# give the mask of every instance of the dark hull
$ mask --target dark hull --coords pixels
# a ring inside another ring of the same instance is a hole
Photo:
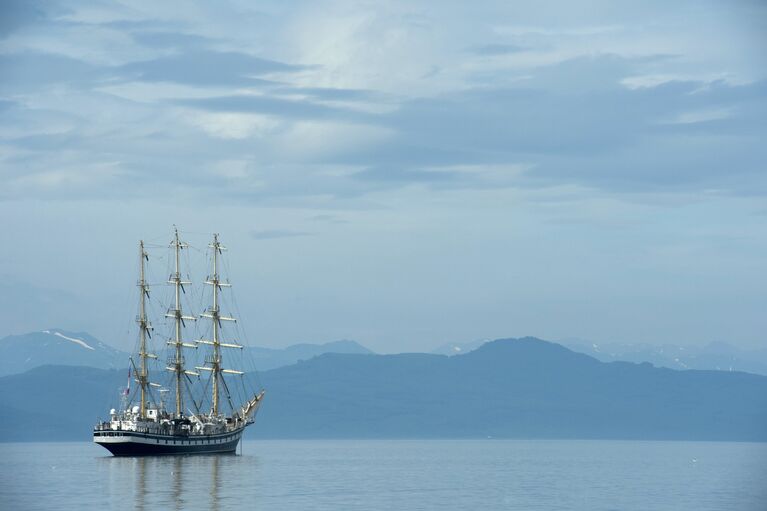
[[[149,434],[150,433],[101,431],[94,432],[94,442],[102,446],[115,456],[179,455],[196,454],[234,454],[243,430],[241,429],[227,434],[204,436],[190,436],[186,437]]]

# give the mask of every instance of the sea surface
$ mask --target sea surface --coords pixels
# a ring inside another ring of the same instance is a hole
[[[115,509],[138,510],[388,510],[579,510],[767,511],[767,444],[710,442],[489,440],[353,440],[245,441],[239,455],[113,458],[102,448],[91,443],[34,443],[0,444],[0,509],[15,510],[54,509],[92,510]]]

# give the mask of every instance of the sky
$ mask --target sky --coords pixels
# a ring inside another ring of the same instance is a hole
[[[239,313],[250,344],[279,347],[293,343],[353,339],[380,353],[428,350],[445,343],[530,335],[552,340],[701,344],[720,340],[745,348],[764,346],[767,339],[767,3],[740,1],[619,2],[293,1],[60,1],[2,0],[0,20],[0,213],[4,249],[0,254],[0,336],[56,327],[88,332],[122,349],[134,345],[126,327],[136,315],[137,240],[147,240],[158,277],[152,296],[161,296],[174,224],[199,256],[214,232],[221,233]]]

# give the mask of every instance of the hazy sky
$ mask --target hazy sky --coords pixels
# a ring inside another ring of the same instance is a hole
[[[0,208],[4,249],[0,259],[0,335],[54,327],[90,332],[121,348],[134,344],[123,332],[135,314],[136,244],[141,237],[166,246],[176,223],[190,243],[202,249],[214,230],[230,248],[230,273],[251,343],[268,346],[351,338],[381,352],[425,350],[446,342],[528,335],[551,339],[700,343],[721,339],[745,347],[767,343],[767,4],[760,2],[673,2],[231,1],[3,1],[0,5]]]

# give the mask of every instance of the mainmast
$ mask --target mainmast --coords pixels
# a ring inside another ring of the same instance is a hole
[[[157,357],[147,351],[147,336],[151,337],[150,331],[152,327],[147,318],[146,311],[146,300],[149,296],[149,288],[145,278],[145,261],[148,261],[148,255],[144,247],[143,239],[140,243],[140,279],[138,283],[140,290],[140,298],[139,315],[137,319],[139,326],[139,344],[140,370],[138,376],[138,381],[140,385],[140,395],[141,399],[140,408],[140,418],[145,420],[146,416],[147,390],[150,384],[148,380],[147,359]]]
[[[200,339],[200,343],[212,345],[213,349],[212,356],[206,358],[206,362],[209,366],[195,368],[212,372],[212,406],[211,413],[216,417],[219,413],[219,381],[222,377],[222,373],[235,374],[244,374],[240,371],[222,368],[221,347],[242,349],[241,345],[234,343],[222,343],[220,337],[221,321],[236,321],[235,318],[220,315],[219,292],[221,288],[232,286],[227,282],[221,282],[218,270],[218,256],[226,248],[219,243],[218,234],[214,234],[213,241],[209,246],[213,250],[212,261],[212,274],[207,278],[205,283],[212,286],[213,290],[212,297],[212,306],[200,316],[212,319],[212,340]]]
[[[184,360],[182,352],[182,348],[186,347],[191,348],[196,348],[197,346],[191,343],[186,343],[182,341],[182,329],[185,324],[183,320],[190,320],[195,321],[195,317],[183,315],[181,301],[181,293],[185,291],[183,286],[192,283],[188,281],[182,281],[180,270],[180,251],[189,245],[179,240],[178,230],[174,229],[175,235],[171,245],[175,250],[175,271],[169,278],[168,283],[174,285],[175,289],[175,307],[167,312],[165,317],[171,317],[175,319],[175,333],[173,341],[168,341],[168,345],[173,345],[175,348],[175,356],[166,369],[175,372],[175,391],[176,417],[183,415],[182,386],[182,375],[197,375],[199,374],[191,371],[185,370],[183,366]]]

